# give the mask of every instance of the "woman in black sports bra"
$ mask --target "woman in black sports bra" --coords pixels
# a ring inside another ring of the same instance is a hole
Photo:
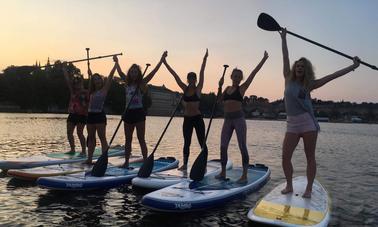
[[[241,152],[243,169],[242,175],[238,181],[240,183],[246,183],[249,163],[249,156],[246,141],[247,128],[242,107],[243,96],[257,73],[263,65],[268,57],[268,54],[265,50],[264,56],[260,62],[248,77],[244,83],[240,85],[240,83],[243,78],[243,74],[241,70],[236,68],[232,71],[231,77],[232,81],[232,86],[228,86],[223,92],[219,89],[218,94],[222,93],[221,99],[223,100],[224,106],[224,122],[221,134],[221,144],[220,148],[221,152],[221,160],[222,170],[220,174],[215,177],[219,179],[226,179],[226,165],[228,157],[227,152],[228,146],[234,130],[236,131],[239,148]],[[219,88],[223,86],[223,77],[219,82]]]
[[[196,86],[197,78],[196,73],[190,71],[187,76],[188,85],[182,82],[177,74],[169,65],[165,59],[163,62],[166,66],[168,70],[174,77],[177,83],[184,93],[183,100],[184,112],[183,133],[184,137],[183,160],[183,165],[178,169],[180,170],[187,171],[187,166],[191,141],[192,136],[193,128],[195,128],[199,144],[202,147],[205,136],[205,127],[202,115],[199,109],[200,103],[200,97],[203,85],[204,79],[204,72],[208,55],[208,50],[206,50],[205,56],[204,56],[200,72],[200,76],[198,84]],[[204,149],[207,149],[205,144]]]

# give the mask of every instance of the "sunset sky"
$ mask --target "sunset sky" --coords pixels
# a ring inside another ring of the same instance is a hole
[[[250,87],[246,94],[265,97],[272,101],[282,98],[284,86],[282,71],[282,57],[279,33],[264,31],[257,27],[256,23],[259,13],[265,12],[271,15],[284,27],[291,31],[351,55],[357,55],[364,61],[378,66],[378,1],[372,0],[357,1],[353,0],[324,0],[310,1],[288,0],[234,0],[110,0],[106,1],[94,0],[68,0],[62,1],[40,0],[1,0],[0,26],[2,30],[0,38],[0,70],[10,65],[31,65],[38,61],[45,64],[48,57],[52,60],[74,60],[86,57],[85,47],[89,47],[91,56],[104,55],[123,52],[119,62],[125,72],[132,63],[140,64],[144,68],[146,63],[156,64],[164,50],[168,50],[168,61],[185,82],[188,71],[199,72],[200,67],[205,50],[209,48],[209,56],[206,70],[204,92],[216,91],[223,64],[229,64],[231,69],[238,66],[247,77],[263,56],[263,51],[267,50],[270,56]],[[378,72],[362,65],[356,71],[336,80],[313,92],[313,97],[325,100],[363,102],[378,102]],[[288,42],[291,63],[303,55],[311,60],[318,78],[350,65],[352,61],[289,35]],[[163,65],[161,69],[151,83],[155,85],[163,85],[173,90],[178,90],[178,86]],[[112,58],[91,62],[92,71],[107,75],[113,66]],[[86,63],[77,65],[86,76]],[[225,85],[231,83],[228,73]]]

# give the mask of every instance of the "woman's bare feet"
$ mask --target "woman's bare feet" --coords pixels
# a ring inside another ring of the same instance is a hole
[[[221,173],[217,175],[216,174],[215,179],[222,180],[227,180],[226,175],[225,173]]]
[[[88,160],[88,159],[81,164],[92,165],[95,164],[91,161],[93,160]]]
[[[186,171],[187,169],[187,165],[183,164],[185,165],[183,165],[179,168],[177,169],[180,171]]]
[[[292,193],[293,192],[293,188],[288,186],[286,186],[285,189],[282,190],[281,193],[284,194]]]
[[[242,176],[235,182],[238,184],[246,184],[248,181],[247,176]]]
[[[311,198],[312,190],[312,186],[311,188],[307,187],[306,188],[306,189],[303,195],[301,196],[304,198]]]

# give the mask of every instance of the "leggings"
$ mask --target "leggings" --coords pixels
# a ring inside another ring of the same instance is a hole
[[[184,165],[187,165],[189,156],[190,147],[193,129],[194,128],[195,128],[197,136],[198,141],[201,147],[202,147],[205,137],[205,125],[203,119],[201,115],[195,115],[197,116],[184,117],[183,129],[184,141],[183,155],[184,159]],[[207,150],[206,143],[203,149]]]
[[[228,159],[228,153],[227,155],[228,146],[234,130],[236,131],[237,138],[240,151],[241,151],[242,161],[243,168],[248,168],[249,162],[249,156],[246,144],[246,135],[247,131],[246,122],[243,115],[242,117],[234,118],[225,118],[221,134],[221,162],[222,166],[226,166]]]

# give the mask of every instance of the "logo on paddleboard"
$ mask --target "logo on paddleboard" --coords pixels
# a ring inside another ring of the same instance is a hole
[[[175,208],[178,209],[184,210],[185,209],[191,209],[192,205],[191,207],[191,203],[186,203],[182,202],[184,203],[175,203]]]
[[[81,183],[66,183],[66,187],[71,188],[82,188],[83,186],[83,184]]]

